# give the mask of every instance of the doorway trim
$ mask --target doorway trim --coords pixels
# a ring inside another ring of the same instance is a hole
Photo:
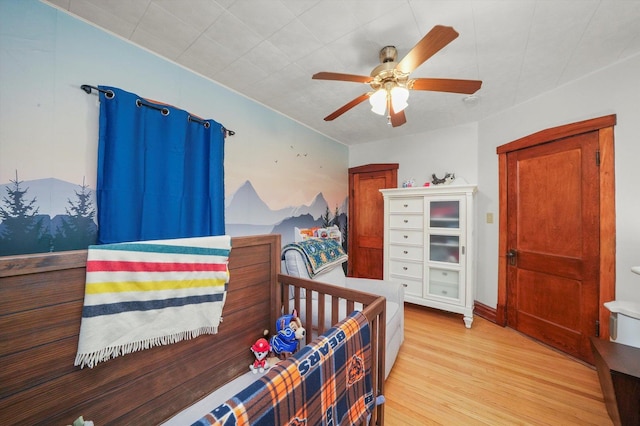
[[[614,114],[546,129],[497,147],[499,180],[499,210],[498,271],[498,298],[496,312],[496,323],[503,326],[507,325],[507,256],[507,153],[588,132],[599,131],[599,172],[600,224],[599,305],[600,338],[609,339],[609,313],[602,303],[615,300],[615,263],[616,257],[615,188],[614,141],[613,127],[616,123],[616,115]]]

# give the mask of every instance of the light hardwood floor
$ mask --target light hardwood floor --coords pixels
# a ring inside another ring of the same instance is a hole
[[[465,329],[461,316],[414,305],[405,304],[405,340],[392,371],[385,384],[385,424],[391,426],[404,425],[612,425],[605,406],[596,370],[508,328],[504,328],[476,316],[471,329]]]

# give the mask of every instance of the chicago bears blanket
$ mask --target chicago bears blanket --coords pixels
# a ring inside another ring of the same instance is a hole
[[[369,324],[361,312],[354,312],[350,316],[284,361],[280,362],[255,382],[199,420],[193,425],[297,425],[350,425],[360,423],[366,420],[374,407],[374,401],[369,369],[371,353]]]
[[[85,296],[75,365],[92,367],[98,363],[122,355],[159,345],[169,344],[196,337],[202,334],[215,334],[221,319],[229,277],[228,260],[231,248],[230,236],[216,236],[179,239],[98,245],[89,246],[86,273]]]

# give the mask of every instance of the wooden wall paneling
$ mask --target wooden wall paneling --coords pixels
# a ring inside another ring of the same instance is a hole
[[[218,334],[205,336],[122,356],[100,364],[92,369],[74,367],[84,290],[86,251],[8,257],[0,258],[0,362],[3,366],[0,376],[0,424],[69,424],[79,416],[97,420],[99,424],[157,424],[238,375],[245,373],[253,358],[249,347],[272,322],[270,289],[279,271],[280,235],[265,236],[233,238],[229,264],[230,278],[222,323]]]

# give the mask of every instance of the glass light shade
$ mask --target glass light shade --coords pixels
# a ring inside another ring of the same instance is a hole
[[[384,115],[386,110],[387,102],[387,93],[385,89],[379,89],[372,95],[368,98],[372,107],[371,111],[379,115]]]
[[[391,90],[391,96],[393,111],[397,113],[403,111],[408,105],[407,101],[409,96],[409,90],[403,87],[397,86]]]

